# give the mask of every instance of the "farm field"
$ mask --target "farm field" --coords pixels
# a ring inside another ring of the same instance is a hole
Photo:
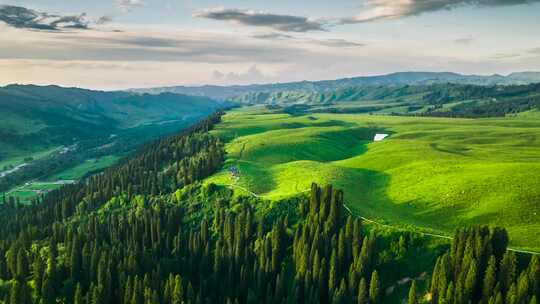
[[[40,149],[36,151],[25,153],[15,153],[19,156],[15,156],[0,160],[0,171],[7,170],[8,168],[15,167],[24,163],[26,158],[31,158],[32,160],[36,160],[47,156],[54,152],[58,151],[62,147],[55,147],[49,148]]]
[[[344,190],[347,206],[354,212],[371,219],[386,223],[450,235],[455,228],[463,225],[486,224],[502,226],[508,228],[512,246],[530,250],[540,250],[540,177],[537,173],[540,169],[540,123],[534,115],[491,119],[426,118],[343,114],[313,114],[298,116],[274,113],[262,107],[250,107],[229,112],[213,132],[226,142],[227,158],[224,169],[205,181],[234,186],[239,192],[247,190],[271,200],[296,194],[308,188],[312,182],[331,183]],[[379,142],[372,142],[375,133],[389,133],[389,137]],[[239,180],[233,181],[228,170],[234,166],[239,170]]]
[[[85,176],[86,174],[106,168],[115,164],[120,158],[120,156],[114,155],[109,155],[98,158],[94,158],[85,160],[84,162],[80,164],[67,169],[63,171],[48,177],[47,178],[48,181],[67,180],[76,180],[81,178]]]
[[[16,187],[7,192],[7,195],[18,198],[21,203],[29,203],[37,196],[58,188],[65,184],[73,183],[90,173],[104,169],[115,164],[120,158],[120,156],[114,155],[109,155],[102,157],[93,159],[89,159],[78,165],[65,169],[65,170],[50,176],[41,181],[31,181]]]

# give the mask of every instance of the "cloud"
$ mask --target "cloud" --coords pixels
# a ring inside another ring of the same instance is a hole
[[[225,73],[218,70],[214,70],[212,74],[214,80],[219,83],[236,84],[245,84],[262,83],[270,81],[272,78],[269,76],[264,74],[256,65],[252,65],[247,71],[243,72],[233,72]]]
[[[536,48],[534,48],[529,50],[528,53],[535,55],[540,55],[540,47]]]
[[[119,6],[122,11],[127,12],[132,11],[134,8],[139,7],[144,5],[144,1],[142,0],[116,0],[117,5]]]
[[[283,39],[292,39],[296,38],[294,36],[281,33],[259,33],[261,34],[256,34],[252,36],[253,38],[260,39],[272,40]]]
[[[113,18],[110,16],[109,16],[106,15],[101,17],[96,20],[96,24],[100,25],[109,23],[113,21]]]
[[[465,45],[470,45],[474,40],[474,38],[470,37],[467,37],[463,38],[459,38],[452,41],[456,44]]]
[[[259,34],[252,35],[253,38],[267,40],[292,40],[292,41],[319,45],[329,47],[336,47],[340,48],[345,47],[345,48],[352,47],[360,47],[365,46],[365,44],[351,41],[339,38],[322,39],[306,38],[300,38],[290,35],[279,33],[263,33]]]
[[[85,13],[78,15],[73,15],[65,16],[40,12],[23,7],[6,5],[0,5],[0,20],[12,27],[26,29],[38,30],[59,31],[65,29],[88,29],[89,22],[86,17]]]
[[[322,31],[326,31],[325,26],[322,22],[303,16],[283,15],[273,14],[264,12],[248,10],[234,9],[217,8],[213,9],[206,9],[193,13],[193,17],[211,19],[221,21],[229,21],[244,25],[250,26],[265,27],[284,32],[299,32]]]
[[[311,40],[313,41],[321,45],[322,45],[330,47],[362,47],[366,45],[362,43],[359,43],[343,39],[325,39],[323,40]]]
[[[510,59],[520,57],[521,55],[517,53],[498,53],[490,57],[491,59],[498,60]]]
[[[419,15],[425,13],[443,10],[450,10],[462,6],[488,7],[522,5],[540,2],[540,0],[367,0],[366,5],[366,9],[357,16],[341,19],[342,24],[367,22],[384,19],[394,19],[404,17]]]
[[[12,29],[0,26],[2,34],[2,42],[0,46],[0,59],[56,60],[123,61],[186,62],[228,63],[233,62],[253,62],[276,63],[290,60],[290,58],[301,58],[314,51],[306,47],[284,45],[267,41],[259,41],[252,38],[220,33],[192,32],[188,31],[163,33],[150,31],[142,32],[109,32],[102,31],[58,32],[50,33],[44,32],[26,31],[24,35],[25,39],[19,39],[22,33],[20,29]]]

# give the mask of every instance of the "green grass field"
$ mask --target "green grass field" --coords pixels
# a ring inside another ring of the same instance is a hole
[[[286,114],[272,114],[262,108],[245,108],[229,112],[214,132],[225,140],[228,154],[224,170],[206,180],[219,184],[235,184],[270,199],[293,195],[308,188],[312,182],[330,183],[345,190],[346,203],[353,211],[366,217],[395,225],[416,227],[448,234],[460,225],[485,224],[504,226],[509,230],[512,246],[535,250],[540,250],[540,177],[540,122],[535,115],[493,119],[475,119],[426,118],[340,114],[314,114],[302,116],[290,116]],[[241,172],[239,182],[233,182],[226,169],[236,165]],[[390,137],[380,142],[372,142],[374,133],[390,133]]]
[[[109,155],[94,159],[87,159],[82,163],[76,166],[67,169],[51,176],[47,177],[46,181],[67,180],[77,180],[83,177],[88,173],[104,169],[115,164],[120,158],[120,156],[114,155]]]
[[[0,160],[0,171],[4,170],[4,167],[9,166],[16,166],[26,162],[25,158],[31,157],[34,161],[35,160],[45,157],[58,150],[61,147],[54,147],[50,148],[37,149],[39,150],[32,152],[21,153],[20,151],[13,152],[13,154],[18,156],[15,156]]]
[[[74,180],[79,180],[89,173],[104,169],[115,164],[120,158],[120,156],[114,155],[110,155],[95,159],[89,159],[78,165],[47,177],[43,181],[35,182],[31,182],[17,187],[7,192],[8,195],[19,199],[23,203],[29,203],[40,194],[56,189],[62,186],[62,183],[58,183],[58,181]]]

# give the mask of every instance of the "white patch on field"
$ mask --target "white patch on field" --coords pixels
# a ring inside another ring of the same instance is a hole
[[[374,141],[381,141],[387,137],[388,136],[390,135],[386,134],[376,134],[374,138]]]

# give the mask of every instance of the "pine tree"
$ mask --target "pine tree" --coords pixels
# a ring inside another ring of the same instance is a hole
[[[28,278],[29,270],[28,259],[26,253],[26,251],[22,248],[20,248],[17,255],[17,271],[16,269],[17,278],[21,280],[26,280],[27,276]]]
[[[455,303],[455,293],[454,284],[452,280],[448,285],[448,287],[446,291],[446,294],[444,298],[445,302],[450,304]]]
[[[502,291],[504,292],[508,290],[515,279],[517,263],[516,257],[514,253],[508,250],[504,255],[504,256],[500,264],[499,276],[499,280],[501,284]]]
[[[174,287],[172,297],[172,304],[181,304],[184,298],[184,295],[182,281],[179,275],[176,275],[174,282]]]
[[[56,300],[55,301],[55,296],[54,283],[50,275],[48,273],[43,281],[43,282],[41,290],[41,294],[44,304],[54,304]]]
[[[8,303],[12,304],[14,303],[17,304],[22,303],[22,290],[21,283],[17,280],[15,280],[12,285],[11,287],[10,294],[10,302]]]
[[[416,282],[417,281],[413,280],[411,286],[409,290],[408,299],[408,304],[418,304],[418,301],[416,293]]]
[[[75,291],[73,303],[76,304],[83,304],[83,297],[81,287],[82,286],[78,283]]]
[[[477,274],[477,269],[476,262],[473,258],[472,260],[469,269],[467,273],[464,286],[465,294],[466,299],[467,299],[474,302],[473,298],[476,286]]]
[[[537,296],[536,297],[540,297],[540,260],[538,255],[533,255],[530,262],[527,270],[531,287],[532,294]]]
[[[432,275],[431,283],[430,284],[430,291],[434,303],[438,302],[438,293],[439,295],[438,289],[439,285],[440,269],[441,258],[439,256],[436,261]]]
[[[491,256],[489,260],[487,269],[484,277],[483,286],[483,291],[482,293],[483,299],[487,300],[488,299],[492,297],[494,290],[497,278],[496,279],[496,274],[497,268],[495,256]]]
[[[75,236],[72,242],[72,246],[70,255],[71,277],[76,281],[80,280],[81,268],[81,258],[80,245],[77,238]]]
[[[38,298],[41,296],[41,289],[45,267],[45,266],[42,259],[38,256],[38,257],[34,258],[34,261],[32,265],[32,275],[34,282],[35,297]]]
[[[339,277],[338,272],[338,267],[336,250],[334,249],[331,256],[330,263],[329,275],[328,286],[328,290],[332,293],[334,293],[337,287]]]
[[[524,271],[519,277],[517,287],[517,294],[516,299],[518,303],[524,303],[526,302],[528,298],[529,288],[529,279],[527,273]]]
[[[357,303],[360,304],[367,304],[369,300],[368,292],[367,289],[366,282],[364,278],[362,278],[359,285],[358,290]]]
[[[380,287],[379,278],[377,270],[375,270],[372,274],[370,282],[369,291],[369,296],[371,303],[378,303],[380,290],[379,292]]]

